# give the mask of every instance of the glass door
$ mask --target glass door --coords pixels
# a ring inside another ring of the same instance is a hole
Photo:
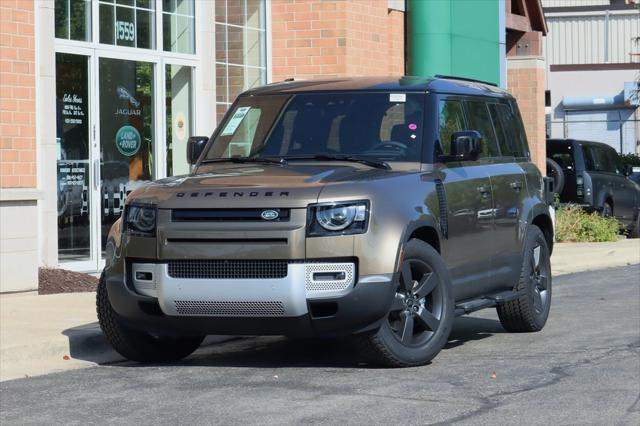
[[[154,97],[154,78],[155,64],[147,62],[107,58],[99,58],[99,81],[98,86],[100,119],[99,128],[99,160],[100,176],[100,209],[101,259],[103,256],[110,227],[121,215],[126,198],[130,192],[154,179],[155,102]]]
[[[93,182],[91,164],[91,100],[89,56],[64,53],[56,53],[56,94],[57,192],[58,236],[58,257],[60,263],[86,264],[80,269],[91,269],[91,264],[95,264],[95,253],[93,249],[93,241],[95,236],[92,195]]]

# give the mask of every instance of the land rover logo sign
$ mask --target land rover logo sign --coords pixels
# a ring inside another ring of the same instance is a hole
[[[279,217],[279,213],[277,211],[273,210],[265,210],[261,212],[261,217],[266,220],[274,220],[278,218]]]
[[[126,156],[132,156],[136,154],[139,150],[141,146],[141,138],[140,134],[137,129],[129,125],[125,125],[119,129],[116,135],[115,139],[116,147],[120,153]]]

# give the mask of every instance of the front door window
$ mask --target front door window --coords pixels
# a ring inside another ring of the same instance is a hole
[[[154,111],[154,84],[153,77],[154,65],[146,62],[101,58],[99,62],[100,138],[102,245],[103,252],[110,227],[121,215],[127,195],[132,191],[153,179]]]

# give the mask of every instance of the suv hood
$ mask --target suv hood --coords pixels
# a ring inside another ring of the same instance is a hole
[[[358,165],[341,165],[294,164],[284,165],[238,165],[222,167],[219,165],[208,167],[205,172],[194,175],[177,176],[156,181],[131,193],[126,201],[130,202],[152,203],[161,208],[302,208],[317,201],[320,193],[325,185],[332,185],[386,179],[407,173],[376,169]]]

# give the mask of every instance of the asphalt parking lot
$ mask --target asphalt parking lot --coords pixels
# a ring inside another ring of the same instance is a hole
[[[424,424],[451,423],[474,424],[640,424],[640,265],[605,270],[565,275],[554,279],[552,313],[544,331],[532,334],[508,334],[502,328],[493,309],[458,319],[448,347],[428,366],[405,369],[383,369],[371,367],[352,358],[347,343],[291,340],[276,337],[240,339],[204,349],[178,365],[140,366],[129,362],[0,383],[0,423],[4,425],[23,424],[211,424],[319,423],[330,424]]]

